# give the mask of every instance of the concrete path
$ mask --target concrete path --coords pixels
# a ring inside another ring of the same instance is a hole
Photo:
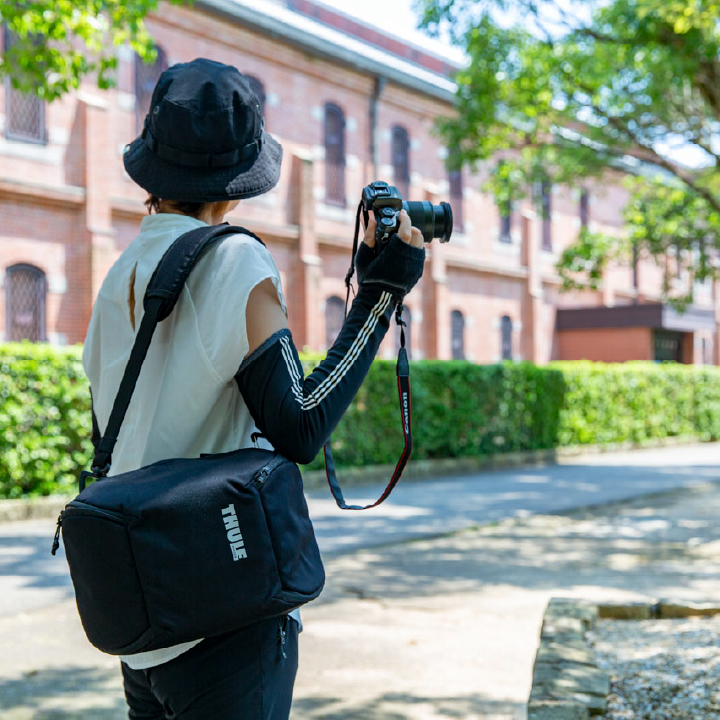
[[[358,513],[339,510],[328,491],[316,490],[307,495],[317,537],[323,553],[339,552],[440,534],[505,518],[538,513],[553,513],[575,508],[596,505],[680,487],[688,487],[700,481],[720,480],[720,443],[584,456],[565,460],[561,464],[490,472],[469,476],[420,481],[403,484],[402,479],[387,502],[372,510]],[[385,487],[378,485],[361,488],[348,488],[345,493],[348,504],[365,504],[375,501]]]
[[[312,493],[310,507],[326,559],[329,585],[321,598],[303,611],[305,626],[293,718],[513,718],[523,718],[540,619],[548,596],[557,595],[612,598],[672,596],[716,597],[720,589],[716,566],[707,561],[720,543],[716,520],[720,505],[720,490],[709,481],[720,481],[720,445],[705,445],[583,458],[563,465],[401,485],[387,504],[365,514],[339,513],[322,494]],[[63,558],[48,555],[54,524],[45,520],[0,524],[0,719],[49,718],[126,718],[116,660],[95,651],[86,641],[78,622]],[[686,488],[651,500],[605,507],[586,514],[527,517],[530,513],[557,513],[570,508],[614,501],[674,488]],[[457,530],[447,538],[416,539]]]

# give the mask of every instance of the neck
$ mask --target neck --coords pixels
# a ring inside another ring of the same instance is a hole
[[[205,206],[197,216],[198,219],[210,225],[216,225],[222,223],[228,210],[227,203],[213,203]]]
[[[237,203],[225,202],[219,202],[205,203],[194,217],[210,225],[216,225],[224,222],[225,215],[237,205]],[[187,215],[184,213],[175,207],[173,203],[168,201],[161,201],[158,206],[158,212],[164,213]]]

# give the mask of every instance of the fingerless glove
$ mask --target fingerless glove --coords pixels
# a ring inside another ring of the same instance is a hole
[[[408,294],[421,277],[424,269],[425,251],[424,247],[418,248],[403,241],[398,235],[394,234],[379,255],[375,258],[375,251],[364,242],[360,244],[355,261],[359,284],[374,285],[388,291],[401,301],[404,296]]]

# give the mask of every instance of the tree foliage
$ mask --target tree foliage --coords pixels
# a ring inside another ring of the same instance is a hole
[[[11,41],[3,43],[3,52],[0,58],[0,75],[9,76],[14,87],[26,92],[31,92],[48,101],[56,99],[79,85],[85,75],[95,74],[99,88],[108,88],[114,84],[114,72],[117,66],[116,48],[127,43],[146,61],[154,61],[156,50],[144,22],[145,15],[158,7],[158,0],[24,0],[0,0],[0,19],[8,32],[5,36]],[[183,0],[170,0],[177,4]]]
[[[678,277],[680,264],[689,283],[666,282],[666,296],[690,301],[694,281],[716,276],[715,258],[720,244],[720,35],[718,0],[575,0],[571,3],[534,0],[415,0],[424,26],[432,32],[443,32],[468,52],[469,66],[457,73],[457,116],[440,122],[438,131],[470,166],[499,155],[504,158],[505,171],[523,179],[517,184],[521,190],[541,176],[558,183],[577,184],[586,178],[616,170],[630,174],[631,200],[625,214],[628,232],[609,239],[583,232],[577,244],[563,255],[559,268],[568,286],[595,282],[608,261],[633,255],[654,257]],[[491,179],[490,188],[497,192],[498,184]],[[665,262],[668,251],[674,260]]]

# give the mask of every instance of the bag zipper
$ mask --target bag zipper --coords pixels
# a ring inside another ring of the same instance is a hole
[[[270,470],[268,466],[264,466],[261,470],[257,472],[253,478],[254,482],[261,486],[266,482],[270,474]]]
[[[95,514],[99,514],[120,522],[125,525],[127,521],[126,516],[119,512],[112,511],[97,507],[79,500],[71,500],[61,514],[62,515],[67,515],[69,510],[73,508],[90,511]]]
[[[60,534],[64,511],[62,511],[58,517],[57,521],[57,525],[54,537],[52,546],[51,553],[54,556],[59,548],[59,536]]]
[[[279,619],[278,632],[278,638],[280,646],[280,649],[283,659],[287,659],[287,655],[285,647],[286,642],[287,638],[287,631],[286,629],[288,620],[288,616],[286,614],[284,617]]]
[[[54,556],[59,548],[59,541],[61,529],[64,520],[73,508],[90,512],[90,513],[106,517],[119,524],[126,524],[127,520],[124,514],[99,508],[79,500],[71,500],[58,517],[57,524],[52,546],[51,553]]]
[[[269,461],[267,465],[263,466],[253,477],[253,482],[254,482],[261,486],[265,483],[270,476],[284,460],[282,456],[276,455],[273,459]]]

